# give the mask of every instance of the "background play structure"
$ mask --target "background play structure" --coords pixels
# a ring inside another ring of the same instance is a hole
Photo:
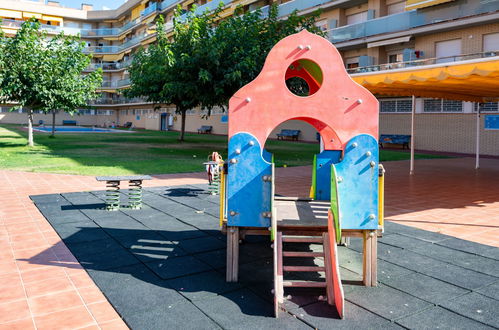
[[[239,90],[229,101],[229,139],[228,158],[221,179],[221,227],[227,234],[227,281],[238,281],[238,250],[240,238],[251,234],[270,234],[274,251],[274,289],[275,311],[277,317],[286,296],[283,291],[289,287],[324,288],[327,301],[336,307],[339,317],[343,317],[343,294],[339,272],[336,244],[344,237],[364,237],[364,256],[363,283],[368,286],[376,286],[376,258],[377,236],[381,234],[383,222],[383,170],[378,160],[378,101],[371,93],[353,81],[346,72],[340,54],[328,40],[303,30],[278,42],[269,54],[262,70],[256,79]],[[273,156],[264,149],[265,142],[274,128],[286,120],[302,120],[313,126],[321,135],[321,152],[314,157],[310,198],[277,196],[274,191],[274,173]],[[313,281],[307,280],[307,276],[290,279],[284,278],[289,275],[318,273],[325,273],[325,279]],[[324,265],[292,263],[288,266],[288,260],[303,260],[309,258],[323,258]],[[301,244],[323,244],[323,250],[319,252],[295,248]]]

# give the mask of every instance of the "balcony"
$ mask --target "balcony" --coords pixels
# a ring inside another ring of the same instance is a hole
[[[131,59],[124,62],[110,62],[92,63],[87,67],[86,71],[90,71],[95,70],[99,68],[101,68],[105,71],[114,71],[123,69],[129,66],[132,62],[132,60]]]
[[[288,2],[287,2],[283,4],[279,5],[279,16],[285,16],[290,15],[293,11],[297,10],[299,11],[321,5],[330,2],[332,2],[332,0],[296,0]]]
[[[79,33],[80,29],[77,28],[65,27],[54,25],[41,24],[41,29],[49,33],[53,34],[57,34],[63,31],[65,32],[65,34],[71,35],[75,35]],[[22,24],[26,21],[24,21],[7,19],[3,19],[1,22],[1,26],[5,28],[18,29],[20,29]]]
[[[419,66],[423,66],[446,63],[452,63],[469,60],[492,57],[499,57],[499,52],[481,52],[483,53],[465,54],[445,57],[422,59],[403,62],[389,63],[370,66],[366,66],[354,68],[347,69],[348,74],[355,74],[364,73],[375,72],[398,69],[410,68],[414,68]]]
[[[93,105],[112,105],[129,104],[148,103],[152,103],[150,102],[149,102],[144,98],[139,97],[131,98],[120,97],[116,98],[102,97],[104,98],[98,98],[90,101],[89,103]]]
[[[159,10],[161,10],[161,11],[166,9],[181,2],[182,1],[176,0],[163,0],[159,5]]]
[[[221,1],[225,5],[227,5],[233,1],[231,0],[213,0],[203,5],[197,7],[195,11],[195,15],[199,15],[205,12],[206,11],[214,11],[219,5]],[[189,13],[184,13],[184,14],[180,16],[180,20],[185,20],[188,14]],[[305,0],[306,3],[307,0]]]
[[[102,90],[103,89],[116,88],[117,86],[116,81],[103,81],[101,85]]]
[[[143,17],[150,15],[152,13],[156,12],[158,9],[158,4],[154,2],[155,3],[151,3],[148,7],[141,11],[140,15]]]
[[[126,79],[122,79],[117,81],[117,85],[118,89],[120,87],[125,87],[130,85],[130,79],[128,78]]]
[[[328,31],[329,40],[333,43],[337,43],[349,40],[368,37],[381,34],[403,31],[427,25],[445,22],[466,17],[478,15],[497,11],[497,4],[492,5],[492,2],[483,2],[473,1],[467,2],[458,1],[447,6],[437,9],[426,10],[422,9],[414,10],[382,17],[366,21],[361,23],[335,28]]]
[[[90,46],[85,48],[84,51],[86,53],[118,53],[126,49],[134,46],[138,44],[142,41],[151,36],[152,35],[146,34],[142,35],[140,35],[133,38],[118,46]]]

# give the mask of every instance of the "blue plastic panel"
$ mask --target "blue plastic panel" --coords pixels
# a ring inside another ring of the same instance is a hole
[[[485,129],[492,130],[499,130],[499,115],[485,115],[484,121]]]
[[[271,212],[271,196],[272,182],[269,180],[264,182],[263,177],[272,175],[272,166],[270,162],[265,161],[262,157],[262,148],[256,138],[248,133],[239,133],[231,137],[229,142],[229,146],[227,186],[227,225],[232,226],[270,227],[270,218],[264,217],[264,212]],[[231,215],[232,211],[236,214]]]
[[[316,155],[316,181],[315,188],[316,186],[315,197],[316,200],[330,200],[331,196],[331,165],[340,161],[342,150],[323,150],[320,154]]]
[[[341,162],[337,164],[333,164],[338,185],[339,217],[341,229],[378,229],[378,168],[379,154],[378,143],[376,139],[369,135],[362,134],[354,137],[348,143],[345,149],[344,156]]]

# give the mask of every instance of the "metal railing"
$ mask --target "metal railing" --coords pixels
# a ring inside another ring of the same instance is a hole
[[[138,44],[145,39],[151,36],[152,35],[146,34],[142,35],[140,35],[133,38],[118,46],[116,45],[108,46],[90,46],[85,48],[83,52],[90,53],[118,53],[126,49],[134,46]]]
[[[464,54],[452,56],[433,58],[412,60],[403,62],[388,63],[376,65],[359,67],[355,68],[351,68],[347,69],[348,74],[352,74],[374,72],[398,69],[415,67],[422,66],[445,63],[449,63],[483,58],[492,57],[499,57],[499,50],[495,52],[487,52],[468,54]]]
[[[150,103],[152,102],[148,102],[145,98],[138,97],[132,98],[119,97],[117,98],[111,98],[105,97],[103,98],[98,98],[90,101],[89,103],[93,105],[106,105],[125,104],[146,103]]]
[[[110,62],[92,63],[88,66],[86,70],[88,71],[93,70],[100,68],[102,68],[104,71],[109,70],[118,70],[123,69],[127,67],[132,63],[132,59],[122,62]]]
[[[122,79],[117,81],[117,87],[120,87],[129,86],[131,82],[130,83],[130,78],[125,78],[127,79]]]
[[[147,16],[152,13],[157,11],[158,9],[158,4],[154,2],[155,3],[151,3],[148,7],[141,11],[141,16]]]
[[[455,1],[455,3],[450,3],[446,6],[429,10],[420,9],[399,13],[365,21],[365,22],[334,28],[327,31],[330,42],[336,43],[354,39],[363,38],[380,34],[389,33],[407,30],[418,27],[462,18],[497,11],[497,3],[493,1],[484,2],[476,1]]]

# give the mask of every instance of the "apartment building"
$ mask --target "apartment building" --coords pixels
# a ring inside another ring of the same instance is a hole
[[[328,33],[328,38],[342,54],[347,71],[352,75],[418,66],[428,66],[450,62],[463,62],[486,57],[499,59],[499,0],[287,0],[223,0],[225,7],[224,15],[231,15],[238,5],[250,11],[260,7],[264,12],[273,1],[279,5],[279,13],[284,18],[296,9],[302,15],[307,15],[320,8],[322,12],[317,25]],[[52,33],[80,34],[87,45],[86,51],[93,54],[92,63],[87,70],[103,69],[104,81],[100,91],[102,96],[94,102],[95,110],[81,110],[77,120],[80,125],[103,125],[133,123],[135,127],[157,130],[178,129],[180,125],[172,105],[163,105],[157,109],[140,98],[128,99],[121,95],[122,90],[130,86],[127,69],[136,51],[156,40],[154,20],[160,14],[166,17],[167,29],[171,29],[174,10],[180,4],[183,9],[190,9],[195,3],[200,11],[214,8],[221,2],[217,0],[167,0],[161,1],[129,0],[115,10],[94,10],[84,3],[79,9],[65,8],[52,0],[38,2],[26,1],[0,0],[1,29],[8,34],[14,34],[24,20],[34,16],[41,21],[43,28]],[[416,149],[454,152],[473,153],[475,146],[477,103],[435,99],[416,99]],[[407,98],[396,98],[377,95],[380,101],[380,134],[410,134],[411,99]],[[193,109],[188,112],[187,131],[196,131],[201,125],[211,125],[215,134],[227,133],[226,115],[216,108],[210,119],[203,119],[203,110]],[[481,142],[482,154],[499,155],[499,130],[486,130],[482,122]],[[301,140],[316,141],[316,131],[306,123],[289,121],[277,128],[276,132],[285,127],[301,130]],[[26,123],[26,114],[8,112],[9,105],[2,105],[0,116],[0,122]],[[481,104],[481,112],[499,114],[498,102]],[[36,120],[52,121],[49,117],[38,113]],[[68,119],[63,115],[59,115],[58,120]]]

